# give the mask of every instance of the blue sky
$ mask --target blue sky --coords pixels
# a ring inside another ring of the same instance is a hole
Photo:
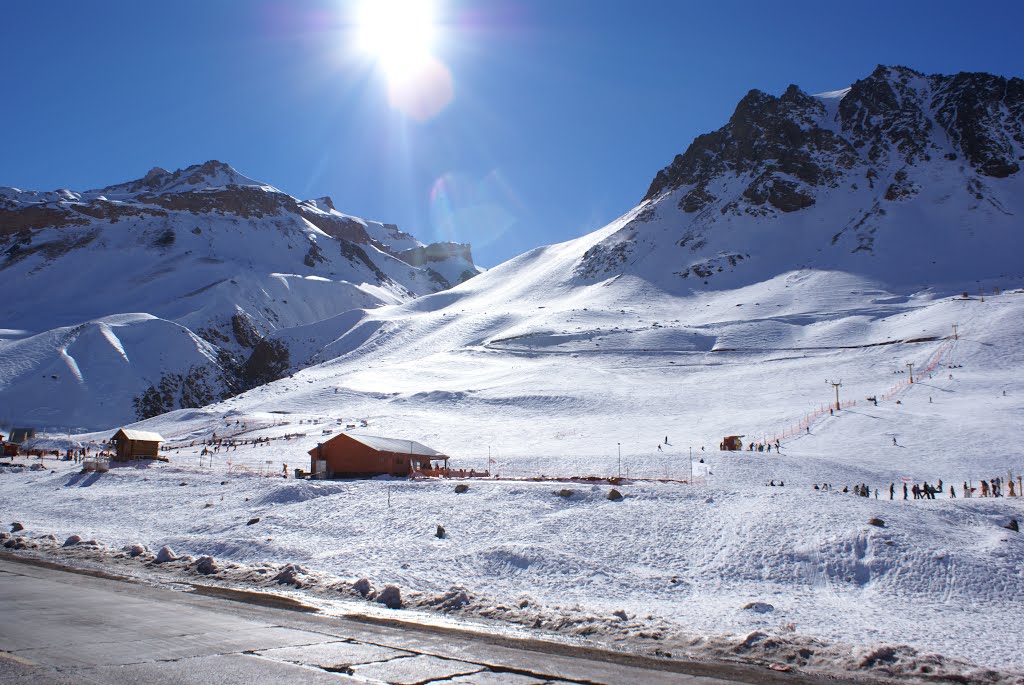
[[[471,241],[477,261],[489,267],[533,247],[569,239],[600,227],[638,203],[654,175],[697,135],[724,125],[740,97],[753,87],[779,95],[792,82],[811,93],[845,87],[880,64],[902,64],[929,73],[982,71],[1024,77],[1024,51],[1018,45],[1024,2],[925,2],[725,2],[560,0],[435,0],[440,26],[433,53],[450,73],[452,98],[440,112],[422,122],[395,109],[388,102],[386,80],[370,56],[356,51],[355,3],[338,0],[177,0],[170,2],[8,0],[0,5],[0,63],[5,66],[4,98],[0,103],[0,184],[30,189],[92,188],[139,177],[154,165],[173,169],[215,158],[301,198],[331,195],[339,211],[398,224],[423,240]]]

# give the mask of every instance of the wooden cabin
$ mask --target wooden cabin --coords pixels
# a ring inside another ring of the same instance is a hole
[[[445,471],[448,457],[416,441],[375,436],[341,433],[308,452],[311,458],[311,472],[314,478],[351,478],[370,477],[382,475],[409,476],[416,472],[430,473]]]
[[[0,433],[0,457],[14,457],[18,455],[19,447],[17,443],[6,441],[4,435]]]
[[[743,443],[742,441],[743,435],[734,435],[730,436],[725,436],[720,444],[720,450],[725,451],[739,451],[743,449]]]
[[[11,433],[8,441],[19,445],[35,437],[35,429],[31,428],[12,428]]]
[[[138,459],[159,459],[159,446],[164,440],[158,433],[122,428],[110,439],[116,445],[116,452],[113,458],[114,461],[126,461]]]

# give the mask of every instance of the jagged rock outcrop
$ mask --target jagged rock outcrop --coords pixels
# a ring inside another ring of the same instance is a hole
[[[977,73],[927,76],[907,67],[879,67],[844,90],[810,96],[792,84],[779,97],[753,89],[738,104],[726,126],[701,136],[655,176],[641,203],[620,228],[589,249],[574,271],[584,281],[627,272],[641,274],[666,270],[699,286],[742,282],[728,275],[748,271],[753,278],[780,270],[812,267],[850,269],[922,283],[955,269],[972,278],[1012,273],[1015,267],[1000,254],[991,259],[976,234],[980,227],[1002,225],[1023,209],[1017,206],[1024,158],[1024,80]],[[922,221],[931,226],[930,235],[914,237]],[[895,261],[896,253],[917,252],[914,260]],[[962,258],[957,264],[949,263],[949,253]]]

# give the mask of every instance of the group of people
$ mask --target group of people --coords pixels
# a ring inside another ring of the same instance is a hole
[[[1004,496],[1003,491],[1004,483],[1010,497],[1016,497],[1018,492],[1024,497],[1024,483],[1022,483],[1022,477],[1018,476],[1016,486],[1012,478],[1005,481],[999,477],[994,478],[988,481],[982,480],[980,485],[982,497],[997,497]]]
[[[773,443],[769,442],[765,443],[758,443],[752,442],[748,444],[748,451],[764,452],[766,451],[770,453],[772,450]],[[776,452],[780,452],[780,444],[779,440],[775,440],[774,445]]]
[[[978,488],[973,487],[966,482],[962,483],[962,497],[971,498],[980,487],[981,497],[1024,496],[1024,484],[1020,475],[1016,483],[1011,479],[1004,479],[997,477],[987,481],[983,480]],[[935,499],[946,492],[942,479],[938,479],[936,484],[925,482],[921,484],[902,484],[903,500],[909,500],[912,494],[914,500],[925,499]],[[879,499],[880,491],[865,484],[853,485],[852,492],[858,496]],[[831,484],[823,483],[822,485],[814,484],[813,489],[817,491],[829,492],[834,490]],[[895,500],[897,492],[896,483],[889,483],[889,500]],[[954,484],[948,484],[948,499],[958,498]],[[851,488],[843,486],[842,493],[851,493]]]

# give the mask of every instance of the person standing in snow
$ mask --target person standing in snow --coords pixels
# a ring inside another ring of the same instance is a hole
[[[906,483],[903,483],[903,499],[906,500],[908,499],[908,488]]]
[[[951,499],[956,498],[955,490],[953,484],[949,486],[950,493],[950,497]]]
[[[893,484],[891,481],[889,490],[890,496],[890,500],[894,500],[894,491],[895,493],[894,482]]]
[[[894,435],[892,439],[893,441],[893,445],[895,446],[897,445],[897,441],[895,436]]]

